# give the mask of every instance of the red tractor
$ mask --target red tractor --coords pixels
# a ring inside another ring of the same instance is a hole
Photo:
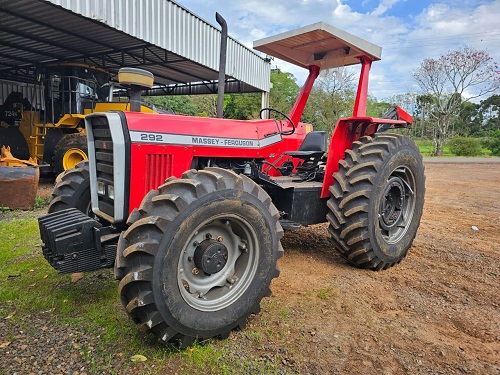
[[[118,111],[92,114],[86,117],[89,159],[64,175],[55,188],[48,215],[39,219],[44,257],[61,273],[89,271],[114,266],[121,299],[128,313],[136,323],[165,342],[175,341],[185,346],[197,338],[226,337],[233,328],[244,328],[248,315],[258,312],[261,299],[270,294],[270,281],[279,275],[277,260],[284,254],[280,241],[285,231],[328,221],[333,247],[354,266],[376,270],[388,269],[405,257],[415,237],[422,213],[425,187],[424,167],[417,147],[408,137],[384,131],[390,128],[407,127],[412,117],[397,107],[391,119],[366,117],[368,77],[372,61],[380,60],[381,48],[327,24],[318,23],[256,42],[255,49],[309,69],[309,76],[290,114],[282,120],[266,119],[246,121]],[[325,132],[311,130],[312,126],[299,122],[314,82],[320,70],[361,63],[361,71],[353,115],[338,121],[328,147]]]

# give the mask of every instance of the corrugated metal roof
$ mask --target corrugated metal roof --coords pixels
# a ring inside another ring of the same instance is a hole
[[[155,76],[155,84],[172,85],[173,94],[182,87],[198,86],[200,82],[211,83],[203,86],[206,92],[210,92],[213,81],[218,79],[220,40],[220,30],[173,1],[166,0],[16,0],[0,0],[0,78],[14,80],[20,77],[30,77],[33,66],[57,62],[79,62],[102,67],[114,73],[122,66],[140,67],[151,71]],[[237,88],[244,91],[270,91],[270,64],[255,53],[230,37],[228,41],[227,68],[228,93]]]

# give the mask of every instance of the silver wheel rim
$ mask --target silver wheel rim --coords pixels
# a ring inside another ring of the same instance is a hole
[[[255,276],[259,260],[259,244],[255,230],[248,222],[239,215],[231,214],[216,215],[200,224],[193,232],[180,254],[177,269],[177,279],[181,297],[192,307],[201,311],[217,311],[232,305],[247,290]],[[195,263],[195,254],[201,243],[207,240],[222,244],[227,250],[227,260],[221,269],[215,273],[209,274]]]
[[[379,208],[378,219],[379,224],[378,228],[383,239],[386,243],[391,244],[398,243],[407,232],[412,221],[415,209],[416,199],[416,183],[414,175],[410,169],[406,166],[400,166],[395,168],[388,178],[383,187],[383,194]]]

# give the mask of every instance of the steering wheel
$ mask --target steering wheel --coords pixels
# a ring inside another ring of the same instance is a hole
[[[274,108],[268,107],[260,110],[259,115],[259,116],[262,120],[262,113],[265,111],[269,111],[269,112],[273,111],[284,117],[287,121],[289,121],[292,126],[292,129],[288,131],[280,132],[281,135],[290,135],[294,134],[296,127],[294,123],[290,118],[290,117],[285,114],[282,112]]]

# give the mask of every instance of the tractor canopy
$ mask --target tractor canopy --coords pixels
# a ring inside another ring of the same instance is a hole
[[[255,41],[254,42],[254,49],[296,65],[307,69],[314,65],[319,66],[321,70],[357,64],[360,64],[360,57],[365,57],[372,61],[380,60],[382,49],[378,46],[326,23],[319,22],[314,24]]]

